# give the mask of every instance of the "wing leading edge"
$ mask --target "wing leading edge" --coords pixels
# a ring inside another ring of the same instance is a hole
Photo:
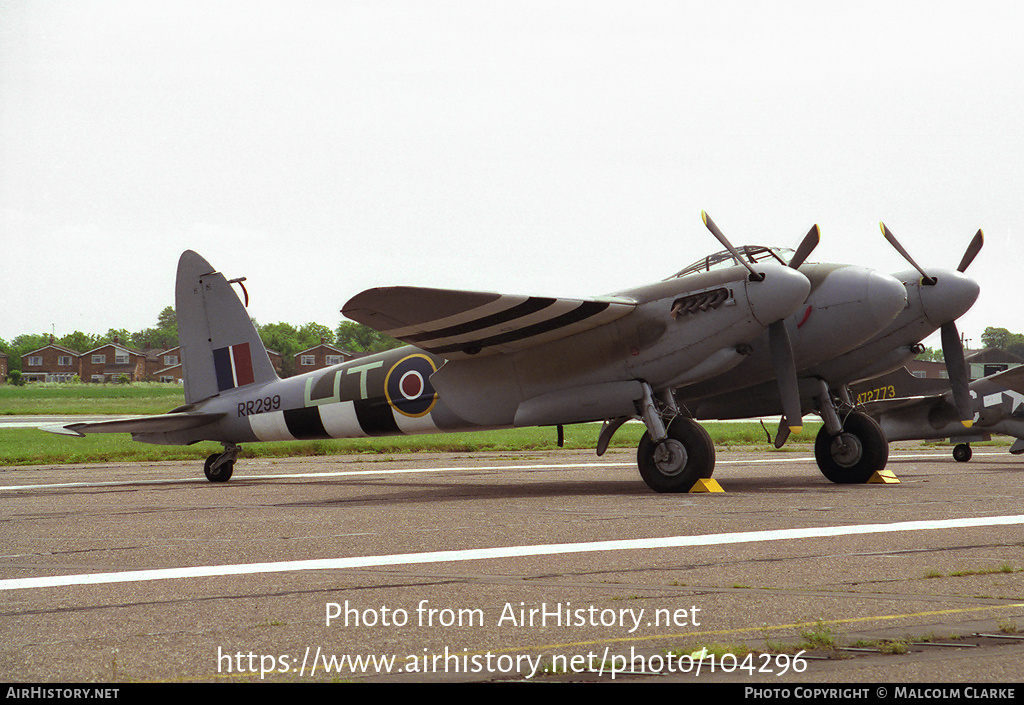
[[[636,302],[619,298],[570,299],[410,287],[373,288],[358,294],[346,303],[341,312],[348,318],[434,354],[452,359],[513,352],[572,335],[606,324],[627,314],[635,308]]]

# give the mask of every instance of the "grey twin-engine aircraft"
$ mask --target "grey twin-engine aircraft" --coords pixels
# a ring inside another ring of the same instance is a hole
[[[861,266],[803,264],[820,238],[814,225],[795,252],[758,247],[736,249],[704,213],[705,224],[727,250],[702,260],[663,281],[591,299],[568,299],[405,287],[375,288],[356,295],[343,308],[344,315],[411,345],[295,377],[279,380],[247,313],[226,278],[195,252],[187,251],[179,259],[176,294],[186,405],[162,416],[70,425],[57,431],[73,434],[126,431],[141,442],[178,445],[207,440],[223,443],[225,450],[206,459],[205,474],[212,481],[227,481],[243,442],[445,432],[605,421],[597,445],[602,455],[616,429],[629,419],[640,419],[647,426],[637,451],[639,471],[649,487],[660,492],[684,492],[714,472],[715,448],[689,403],[708,388],[751,398],[769,384],[766,407],[778,408],[784,416],[776,442],[780,446],[791,430],[799,430],[806,410],[807,371],[854,352],[882,336],[886,353],[897,344],[884,336],[907,307],[911,285]],[[839,462],[880,469],[886,464],[857,444],[860,414],[838,417],[831,403],[815,408],[825,419]]]

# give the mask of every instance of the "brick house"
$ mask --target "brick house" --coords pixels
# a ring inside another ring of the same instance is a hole
[[[130,381],[143,381],[147,375],[147,356],[138,351],[130,349],[114,342],[96,348],[81,355],[80,362],[80,379],[87,382],[116,382],[124,378]]]
[[[8,356],[6,353],[0,352],[0,384],[4,383],[6,380],[8,372]]]
[[[933,361],[914,359],[907,362],[905,367],[914,377],[928,379],[944,379],[949,378],[944,363],[940,361]]]
[[[158,352],[150,356],[147,363],[147,378],[160,382],[168,382],[181,383],[183,379],[180,350],[180,346],[162,352]]]
[[[64,382],[69,381],[76,376],[81,377],[80,363],[81,353],[66,347],[52,343],[44,347],[30,352],[22,356],[22,379],[27,382]]]
[[[336,365],[359,356],[355,354],[338,348],[322,341],[319,345],[297,353],[294,357],[296,375]]]
[[[181,348],[177,347],[163,351],[150,350],[141,351],[125,347],[116,340],[84,353],[53,343],[22,356],[22,379],[27,382],[67,382],[76,377],[87,383],[117,382],[124,378],[131,382],[154,381],[169,383],[182,383]],[[323,368],[359,356],[328,345],[322,345],[295,355],[296,362],[313,362],[301,371]],[[283,359],[280,353],[268,349],[267,353],[274,370],[281,376]],[[7,357],[0,352],[0,381],[7,375]]]

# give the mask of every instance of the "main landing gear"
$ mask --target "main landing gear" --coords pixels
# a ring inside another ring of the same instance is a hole
[[[214,453],[207,458],[204,465],[204,472],[207,479],[211,482],[225,482],[229,480],[233,472],[233,467],[241,447],[240,445],[224,443],[225,449],[223,453]]]
[[[888,443],[881,428],[872,418],[860,412],[851,412],[845,419],[841,431],[835,435],[831,435],[824,426],[819,432],[815,444],[815,455],[819,468],[826,478],[835,483],[846,484],[866,483],[875,472],[884,469],[888,458]]]
[[[821,382],[822,391],[816,398],[824,424],[816,437],[815,448],[815,457],[820,470],[827,479],[837,484],[853,484],[866,483],[875,472],[885,468],[888,458],[888,442],[879,424],[863,412],[851,411],[840,420],[827,387]]]
[[[644,434],[638,446],[637,459],[640,474],[650,489],[660,493],[687,492],[701,479],[712,477],[715,459],[714,445],[704,428],[692,420],[684,417],[676,417],[666,429],[666,437],[660,442],[653,441],[649,431]]]
[[[637,449],[637,461],[641,476],[650,489],[662,493],[688,492],[698,480],[712,477],[715,461],[715,451],[713,443],[704,428],[691,419],[680,416],[670,391],[666,394],[661,406],[655,404],[649,385],[645,383],[642,405],[642,418],[648,430],[642,437]],[[666,416],[671,417],[668,425],[663,421]]]

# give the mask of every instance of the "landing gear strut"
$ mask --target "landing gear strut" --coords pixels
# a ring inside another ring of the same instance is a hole
[[[233,467],[241,446],[224,443],[225,449],[223,453],[214,453],[207,458],[204,465],[204,472],[207,479],[211,482],[225,482],[229,480],[233,472]]]
[[[644,382],[644,395],[641,415],[648,429],[641,439],[637,453],[638,466],[641,476],[650,489],[662,493],[688,492],[699,479],[712,477],[715,460],[715,451],[713,443],[704,428],[691,419],[680,416],[670,393],[666,394],[663,404],[664,409],[659,409],[655,403],[649,386]],[[666,427],[663,417],[669,414],[674,416]]]
[[[861,412],[853,411],[846,416],[838,433],[832,435],[826,426],[822,427],[817,436],[815,444],[815,457],[820,470],[826,478],[835,483],[844,484],[866,483],[875,472],[884,469],[888,458],[888,442],[880,426],[869,416]]]

